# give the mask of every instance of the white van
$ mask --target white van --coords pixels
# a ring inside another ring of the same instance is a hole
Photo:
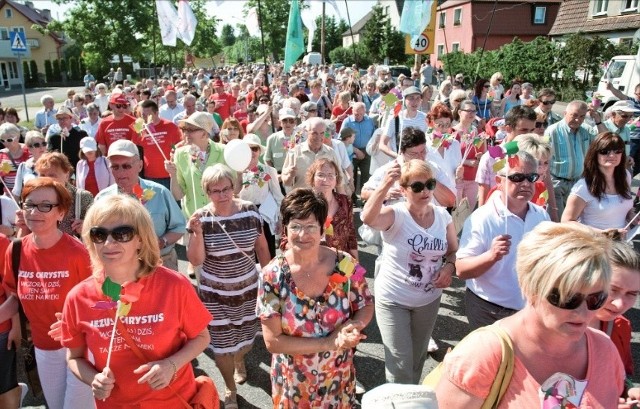
[[[620,55],[612,58],[599,82],[597,92],[603,96],[602,103],[605,110],[607,108],[618,100],[611,92],[607,90],[607,81],[611,82],[616,88],[626,95],[634,97],[634,90],[636,85],[640,84],[640,64],[638,60],[638,56],[630,55]]]
[[[308,64],[313,65],[311,66],[321,65],[322,63],[322,57],[321,53],[315,52],[310,52],[303,57],[303,64],[307,65]]]

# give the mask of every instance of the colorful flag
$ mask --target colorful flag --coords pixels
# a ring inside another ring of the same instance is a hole
[[[194,38],[197,22],[196,18],[190,5],[188,0],[180,0],[178,4],[178,19],[177,26],[178,36],[187,46],[191,45]]]
[[[298,0],[292,0],[291,3],[288,22],[284,64],[284,71],[287,72],[294,64],[298,58],[304,51],[304,45],[302,25]]]
[[[162,42],[164,46],[176,46],[177,30],[175,23],[178,19],[178,15],[176,9],[171,1],[156,0],[156,6]]]

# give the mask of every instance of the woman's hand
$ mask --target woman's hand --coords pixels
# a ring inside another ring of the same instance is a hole
[[[201,235],[203,231],[202,228],[201,216],[200,214],[196,212],[189,219],[187,225],[187,229],[188,229],[199,235]]]
[[[92,391],[95,399],[98,400],[103,400],[107,399],[110,395],[115,383],[115,378],[113,372],[109,368],[105,368],[102,372],[95,375],[91,384]]]
[[[165,169],[169,174],[171,178],[175,178],[177,173],[177,168],[176,164],[170,161],[164,161],[164,167]]]
[[[433,281],[432,280],[433,285],[437,288],[446,288],[450,286],[452,282],[452,276],[455,270],[451,263],[445,263],[437,272],[435,277]]]
[[[79,219],[74,219],[71,225],[71,229],[79,235],[82,233],[83,220]]]
[[[62,324],[62,313],[58,312],[56,314],[55,312],[56,321],[50,326],[50,330],[47,334],[55,341],[60,342],[62,338],[61,328]]]
[[[357,326],[353,323],[348,323],[344,325],[338,330],[334,332],[333,339],[333,344],[337,350],[341,350],[353,348],[357,346],[361,340],[366,339],[366,335],[360,333],[360,331]]]
[[[170,384],[177,370],[174,364],[172,364],[170,360],[166,359],[158,361],[150,362],[139,367],[133,371],[136,374],[145,374],[137,380],[138,384],[148,383],[151,388],[155,390],[163,389]]]
[[[627,395],[628,396],[626,400],[624,398],[620,398],[619,401],[618,409],[636,409],[639,407],[640,393],[640,388],[630,388]]]
[[[16,350],[21,347],[22,336],[21,327],[19,323],[19,319],[14,319],[16,320],[12,320],[12,327],[8,334],[7,343],[7,350],[11,350],[15,345]]]

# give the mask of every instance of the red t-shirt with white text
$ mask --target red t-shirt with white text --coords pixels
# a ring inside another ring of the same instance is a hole
[[[168,178],[170,177],[164,166],[164,159],[153,139],[145,129],[141,135],[135,134],[132,140],[135,144],[143,147],[144,171],[145,178]],[[170,159],[170,154],[172,147],[182,141],[182,135],[177,125],[170,121],[161,118],[158,124],[150,124],[149,128],[167,158]]]
[[[215,100],[216,104],[216,108],[215,111],[220,115],[223,120],[227,119],[231,114],[231,109],[236,103],[236,98],[229,94],[225,92],[221,94],[215,93],[209,98]]]
[[[130,126],[135,122],[135,117],[125,114],[123,118],[116,120],[113,115],[103,119],[100,123],[95,137],[98,145],[105,145],[108,150],[110,144],[118,140],[123,139],[132,140],[136,133]]]
[[[0,254],[5,254],[10,241],[4,234],[0,234]],[[12,328],[11,319],[10,319],[0,323],[0,334],[7,332]],[[0,285],[0,306],[7,300],[6,294],[2,286]],[[4,271],[4,258],[0,257],[0,273]],[[1,279],[3,274],[0,274]],[[0,280],[0,283],[3,281],[5,280]],[[13,274],[12,270],[10,274]]]

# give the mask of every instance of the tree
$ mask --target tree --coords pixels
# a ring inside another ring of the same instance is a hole
[[[67,61],[64,57],[60,61],[60,71],[63,81],[66,81],[70,78],[69,73]]]
[[[363,31],[362,42],[375,62],[381,62],[388,57],[392,62],[405,61],[404,46],[404,36],[395,29],[392,25],[389,16],[387,16],[381,5],[377,4],[372,9],[372,15],[365,25]]]
[[[30,85],[31,75],[30,77],[29,65],[28,61],[24,60],[22,62],[23,79],[25,86]]]
[[[53,68],[52,76],[52,80],[53,82],[57,82],[61,81],[61,73],[60,60],[58,59],[54,59],[52,65],[52,70]]]
[[[348,25],[342,18],[338,24],[333,16],[325,16],[325,49],[327,53],[342,46],[342,34],[349,29]],[[321,49],[321,36],[322,16],[319,16],[316,20],[317,29],[316,29],[312,43],[313,50],[319,52]]]
[[[31,83],[37,86],[39,82],[39,77],[38,68],[37,64],[35,60],[31,60],[30,63],[30,67]]]
[[[44,61],[45,73],[45,79],[47,83],[55,82],[54,78],[52,64],[51,60],[48,59]]]
[[[236,42],[236,38],[234,33],[234,29],[231,25],[227,24],[225,24],[222,28],[220,39],[221,42],[223,47],[227,47],[232,46]]]
[[[71,80],[76,81],[82,79],[81,76],[79,69],[77,57],[73,56],[71,57],[70,57],[68,62]]]

